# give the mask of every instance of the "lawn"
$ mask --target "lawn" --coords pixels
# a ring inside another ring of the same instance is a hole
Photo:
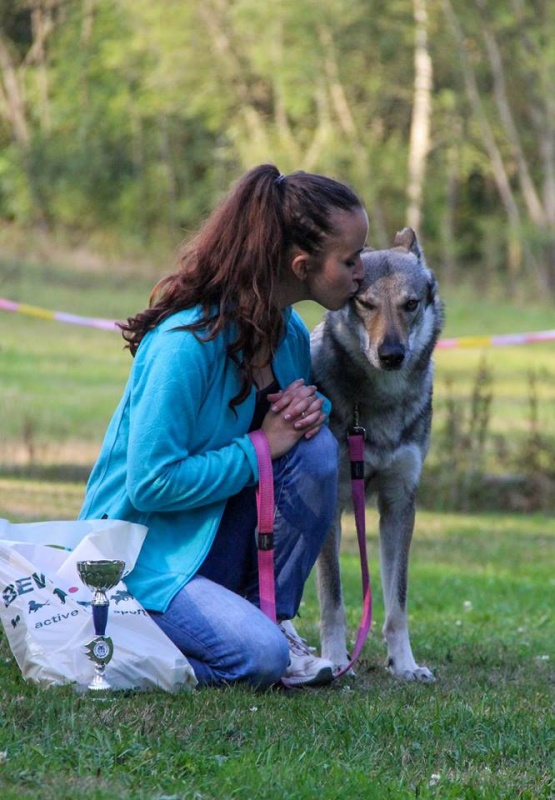
[[[386,673],[380,629],[383,620],[374,518],[369,512],[369,543],[375,612],[373,631],[353,678],[344,678],[327,689],[259,693],[240,687],[173,695],[161,693],[117,695],[109,703],[78,696],[69,688],[38,689],[23,682],[4,639],[0,636],[0,786],[2,798],[40,798],[62,800],[81,795],[98,800],[113,798],[155,800],[225,800],[247,795],[262,800],[330,798],[422,798],[534,800],[554,798],[553,657],[553,519],[537,516],[419,514],[411,570],[410,622],[415,655],[433,670],[438,680],[431,685],[401,684]],[[343,565],[350,629],[354,635],[360,611],[358,568],[352,526],[348,529]],[[314,587],[310,582],[297,626],[312,642],[317,643],[317,612]]]

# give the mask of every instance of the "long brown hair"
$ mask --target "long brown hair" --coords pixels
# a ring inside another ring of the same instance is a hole
[[[214,338],[232,322],[237,335],[227,348],[228,355],[236,361],[241,372],[242,384],[240,393],[230,402],[232,406],[239,404],[247,397],[252,385],[254,358],[262,352],[268,354],[264,366],[271,361],[283,333],[283,315],[276,296],[280,280],[288,267],[292,248],[296,247],[317,259],[323,252],[326,237],[334,233],[330,218],[334,210],[352,210],[361,207],[361,202],[348,186],[329,178],[300,171],[284,176],[273,165],[267,164],[252,169],[240,179],[224,201],[209,217],[194,238],[182,248],[178,261],[178,271],[162,279],[152,291],[148,308],[119,326],[133,356],[145,334],[167,317],[180,310],[200,306],[203,312],[199,321],[184,327],[207,340]]]

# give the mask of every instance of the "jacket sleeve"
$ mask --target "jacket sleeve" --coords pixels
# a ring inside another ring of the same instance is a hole
[[[214,342],[199,342],[191,333],[158,330],[142,342],[136,355],[131,393],[126,486],[132,503],[141,511],[175,511],[195,508],[226,499],[259,479],[254,448],[247,434],[239,430],[234,433],[215,435],[216,430],[223,431],[218,422],[229,399],[223,395],[225,386],[218,386],[215,377],[218,370],[223,374],[225,358]]]

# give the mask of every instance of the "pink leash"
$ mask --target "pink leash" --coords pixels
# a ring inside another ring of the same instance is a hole
[[[364,460],[365,429],[357,425],[356,418],[359,414],[355,411],[355,425],[350,431],[348,438],[351,472],[352,500],[356,526],[360,557],[363,611],[350,663],[333,676],[338,678],[350,670],[360,655],[370,630],[372,622],[372,599],[366,542],[365,511]]]
[[[272,621],[276,622],[275,586],[273,550],[274,495],[272,462],[269,446],[265,435],[260,429],[249,433],[257,455],[259,471],[259,482],[256,493],[258,516],[258,527],[257,532],[260,608]],[[352,496],[360,556],[363,605],[363,612],[351,660],[348,665],[335,674],[334,678],[338,678],[350,670],[359,657],[371,627],[372,619],[372,601],[366,542],[365,517],[364,468],[364,447],[365,431],[355,423],[348,436],[351,470]]]
[[[274,493],[273,474],[271,455],[269,445],[265,434],[260,430],[254,430],[249,436],[255,448],[259,470],[259,481],[256,493],[258,516],[257,538],[259,582],[260,608],[272,621],[276,623],[275,584],[273,553]]]

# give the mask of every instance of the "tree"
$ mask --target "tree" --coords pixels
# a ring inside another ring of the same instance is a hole
[[[491,173],[507,216],[508,263],[510,277],[516,280],[525,268],[537,282],[541,291],[555,293],[555,101],[555,51],[553,47],[553,33],[555,29],[555,12],[549,0],[538,2],[534,9],[518,0],[512,0],[512,15],[499,16],[484,0],[474,0],[475,16],[466,15],[464,21],[455,11],[451,0],[442,1],[458,50],[466,91],[471,108],[479,124],[482,142],[491,162]]]
[[[257,162],[272,161],[284,172],[301,169],[325,173],[349,182],[365,201],[370,217],[370,245],[387,246],[405,221],[419,230],[431,262],[445,276],[456,277],[456,271],[513,278],[509,285],[522,285],[531,276],[542,293],[555,292],[555,5],[549,0],[473,0],[465,5],[446,0],[304,0],[277,0],[271,3],[246,0],[5,0],[0,4],[0,218],[64,228],[79,238],[96,230],[121,232],[143,244],[193,227],[239,174]]]
[[[29,212],[32,219],[46,228],[50,222],[50,213],[48,199],[36,177],[37,163],[36,140],[49,132],[50,124],[49,92],[47,66],[47,46],[49,37],[62,16],[61,0],[5,0],[0,17],[0,115],[6,126],[5,139],[13,144],[12,155],[19,163],[25,175],[29,198]]]

